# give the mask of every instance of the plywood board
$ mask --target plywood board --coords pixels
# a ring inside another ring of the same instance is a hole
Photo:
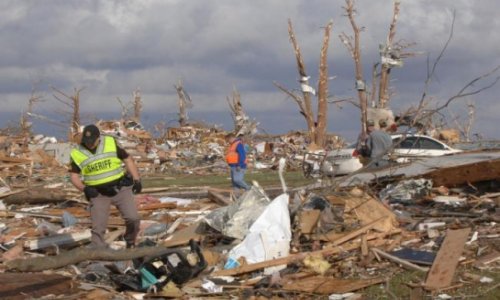
[[[453,230],[448,230],[445,238],[439,250],[432,266],[428,274],[425,284],[425,289],[434,290],[441,289],[451,285],[459,259],[463,251],[464,246],[470,232],[470,228],[463,228],[465,229]]]
[[[375,220],[386,217],[383,221],[378,223],[374,228],[376,230],[382,232],[388,232],[398,227],[398,223],[395,215],[392,211],[379,201],[373,198],[368,195],[364,195],[360,197],[356,197],[352,196],[347,199],[346,198],[345,211],[350,212],[355,214],[355,215],[360,221],[363,226]]]

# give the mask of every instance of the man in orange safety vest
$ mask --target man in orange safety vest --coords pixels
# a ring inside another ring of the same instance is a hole
[[[246,153],[244,145],[240,135],[237,136],[233,133],[229,133],[226,138],[229,143],[229,146],[226,153],[226,161],[230,168],[231,180],[233,189],[236,190],[242,189],[245,190],[249,190],[250,186],[245,182],[244,178],[247,166]]]

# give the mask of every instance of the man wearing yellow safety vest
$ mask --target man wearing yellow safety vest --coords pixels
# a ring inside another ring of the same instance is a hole
[[[124,236],[127,248],[134,247],[140,227],[140,220],[133,194],[140,193],[142,187],[138,170],[132,158],[125,150],[118,146],[113,137],[100,134],[98,127],[94,125],[88,125],[83,128],[81,144],[71,151],[71,159],[70,178],[72,183],[78,190],[82,191],[89,202],[92,227],[91,247],[100,248],[107,247],[104,236],[107,226],[111,204],[117,207],[125,221],[126,229]]]
[[[245,148],[240,136],[235,137],[234,133],[229,133],[227,138],[229,145],[226,155],[226,161],[230,168],[231,180],[233,189],[237,190],[241,189],[248,190],[250,189],[249,185],[244,181],[245,172],[247,167],[246,153]]]

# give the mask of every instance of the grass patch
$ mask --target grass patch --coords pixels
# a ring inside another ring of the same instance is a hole
[[[490,283],[470,282],[464,281],[461,286],[453,289],[437,292],[433,295],[430,291],[423,291],[424,299],[435,299],[438,294],[446,294],[452,296],[452,299],[469,299],[496,300],[500,299],[500,273],[491,271],[482,271],[475,269],[470,269],[462,268],[455,273],[459,276],[464,272],[467,272],[482,276],[488,277],[494,280]],[[362,291],[358,291],[370,299],[410,299],[411,287],[407,284],[411,282],[415,284],[425,282],[426,274],[418,271],[410,271],[402,269],[392,269],[397,271],[384,275],[390,278],[387,284],[381,284],[368,287]]]
[[[207,186],[217,188],[231,188],[231,184],[229,172],[222,174],[213,174],[201,176],[197,175],[183,174],[167,175],[160,177],[149,177],[143,178],[143,185],[148,188],[157,187],[202,187]],[[278,171],[268,170],[264,171],[248,171],[245,176],[245,180],[249,185],[253,181],[257,181],[261,186],[266,187],[278,186],[281,185],[278,173]],[[287,187],[296,187],[309,184],[314,182],[315,180],[304,178],[302,172],[296,171],[291,172],[285,172],[284,176]]]

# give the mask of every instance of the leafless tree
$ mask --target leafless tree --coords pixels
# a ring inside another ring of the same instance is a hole
[[[427,116],[437,113],[446,108],[454,101],[463,98],[478,94],[496,85],[500,79],[500,75],[496,75],[496,77],[492,78],[500,69],[500,65],[494,67],[489,71],[479,76],[472,79],[459,89],[457,93],[446,100],[443,104],[439,105],[432,109],[426,109],[429,103],[431,102],[428,95],[428,91],[437,68],[449,45],[454,33],[455,13],[454,11],[453,14],[449,36],[442,49],[432,64],[430,66],[430,58],[428,57],[427,62],[428,68],[427,77],[424,84],[423,92],[417,107],[414,109],[412,125],[413,126]],[[491,80],[489,82],[483,83],[488,80]],[[482,83],[482,86],[477,86]]]
[[[389,28],[389,32],[385,44],[380,46],[381,61],[374,64],[372,70],[372,81],[370,94],[371,94],[370,100],[373,107],[384,109],[388,107],[390,96],[389,90],[390,74],[392,68],[402,66],[403,62],[402,58],[413,56],[416,53],[403,53],[403,49],[413,46],[403,41],[393,41],[396,34],[396,26],[399,13],[400,0],[395,0],[393,7],[393,16]],[[368,97],[367,92],[368,86],[363,77],[362,61],[360,41],[360,34],[364,29],[364,27],[359,27],[355,20],[356,11],[355,6],[355,0],[345,0],[346,5],[343,7],[350,22],[353,32],[353,36],[350,36],[345,33],[341,33],[339,37],[348,50],[354,60],[356,80],[356,89],[358,93],[359,102],[359,106],[361,110],[361,120],[362,136],[366,131],[365,123],[366,125],[368,106]],[[379,87],[378,100],[376,102],[377,87],[377,78]],[[380,67],[380,72],[377,71]]]
[[[139,88],[135,88],[137,89],[133,92],[134,102],[134,115],[133,119],[138,123],[142,122],[141,121],[142,101],[142,97],[141,96],[140,89]]]
[[[227,97],[227,101],[230,108],[234,124],[234,132],[242,134],[247,135],[255,133],[258,123],[251,120],[245,112],[242,105],[241,100],[241,96],[236,87],[233,87],[232,98]]]
[[[118,101],[122,109],[121,110],[121,119],[124,120],[128,119],[131,107],[130,107],[123,102],[120,98],[121,97],[117,97],[117,101]]]
[[[192,108],[192,102],[190,97],[185,90],[183,86],[183,82],[179,79],[178,84],[174,85],[175,88],[178,94],[179,102],[178,100],[179,110],[179,123],[181,127],[183,127],[187,125],[188,116],[187,115],[187,110],[188,108]]]
[[[328,72],[327,55],[331,29],[334,23],[331,20],[324,29],[323,45],[321,51],[320,57],[318,90],[317,95],[318,107],[318,113],[316,119],[313,110],[311,97],[316,95],[316,91],[309,84],[309,80],[301,52],[296,39],[291,20],[289,18],[288,23],[288,30],[290,39],[295,53],[300,79],[299,81],[301,85],[302,96],[287,89],[274,81],[274,85],[291,97],[298,105],[301,113],[305,118],[308,130],[309,136],[312,142],[319,146],[323,147],[326,139],[326,128],[328,117]]]
[[[21,133],[23,137],[23,149],[27,151],[29,139],[31,135],[32,123],[30,117],[32,114],[35,103],[42,101],[43,97],[36,93],[35,85],[33,85],[30,97],[28,101],[28,106],[26,111],[22,113],[20,121],[20,125]]]
[[[359,102],[359,106],[361,110],[361,126],[363,135],[366,131],[367,111],[367,106],[366,83],[363,76],[363,71],[361,58],[360,37],[360,32],[365,28],[359,28],[355,21],[354,16],[355,12],[354,5],[354,0],[346,0],[346,5],[344,9],[349,20],[354,33],[354,37],[350,37],[345,33],[341,33],[339,37],[344,45],[346,46],[354,61],[355,67],[356,85],[356,89],[358,93]]]
[[[466,142],[470,142],[471,141],[471,137],[472,127],[475,121],[475,104],[471,101],[467,101],[466,105],[467,107],[467,120],[462,121],[460,117],[452,112],[449,108],[450,114],[455,125],[455,126],[463,137]]]
[[[64,107],[69,108],[69,110],[66,110],[65,113],[71,116],[70,125],[68,135],[68,140],[73,142],[75,138],[79,131],[79,128],[81,124],[80,119],[80,93],[85,88],[74,88],[74,92],[71,96],[62,91],[52,86],[53,91],[55,92],[53,95],[55,99],[64,105]]]

